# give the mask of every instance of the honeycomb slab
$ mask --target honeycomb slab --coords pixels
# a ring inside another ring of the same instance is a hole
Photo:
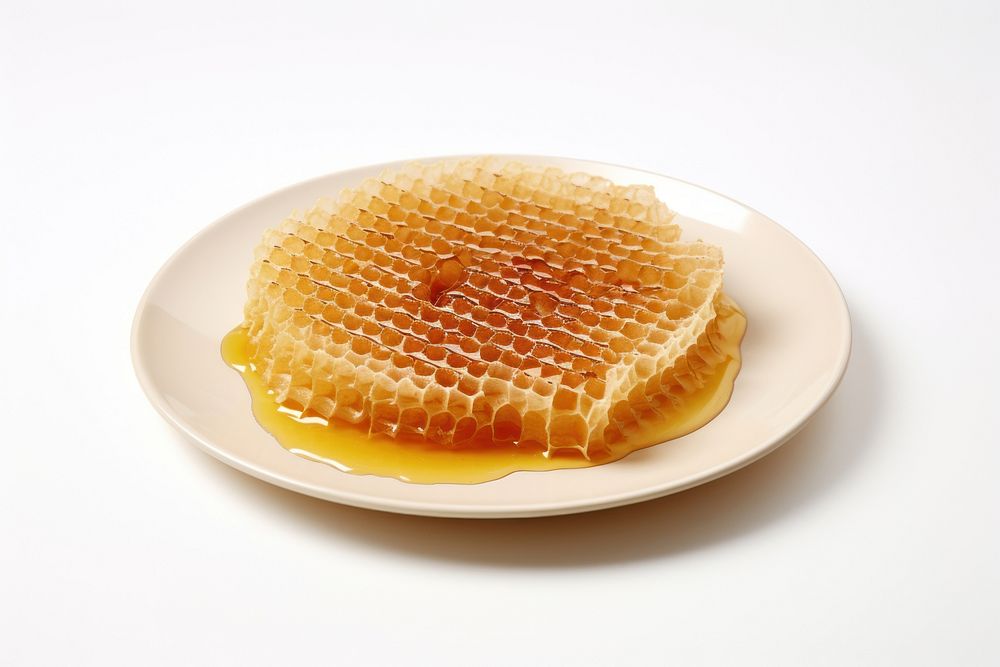
[[[511,447],[550,454],[576,451],[585,458],[599,457],[641,424],[675,414],[687,398],[709,384],[721,364],[732,358],[720,344],[720,313],[733,311],[722,292],[723,258],[719,248],[700,242],[682,242],[672,213],[648,185],[621,186],[594,176],[488,158],[425,165],[411,164],[361,183],[268,231],[257,249],[250,277],[243,326],[247,361],[277,403],[301,419],[352,424],[374,437],[444,449]]]

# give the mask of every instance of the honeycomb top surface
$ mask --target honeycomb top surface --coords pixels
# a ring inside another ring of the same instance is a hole
[[[719,248],[703,243],[682,243],[671,213],[648,186],[620,186],[598,177],[486,158],[428,165],[410,164],[359,184],[268,231],[257,249],[249,283],[245,316],[255,365],[278,400],[312,415],[366,425],[371,431],[448,446],[507,443],[547,450],[573,448],[587,454],[637,416],[683,394],[699,377],[691,368],[711,363],[710,333],[722,292],[722,256]]]

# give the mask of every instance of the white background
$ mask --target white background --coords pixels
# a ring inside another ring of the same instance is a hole
[[[0,664],[999,664],[1000,520],[997,305],[1000,204],[1000,14],[995,3],[868,3],[641,6],[618,1],[556,9],[543,3],[302,5],[85,3],[63,5],[2,0],[0,15],[0,411]],[[666,173],[727,193],[781,222],[813,248],[839,278],[854,316],[855,353],[841,389],[806,431],[775,454],[739,473],[675,497],[595,514],[541,520],[480,522],[411,518],[340,507],[270,487],[210,459],[173,433],[146,402],[129,366],[129,330],[136,303],[156,268],[185,240],[221,214],[278,186],[337,169],[408,157],[469,152],[540,153],[609,161]]]

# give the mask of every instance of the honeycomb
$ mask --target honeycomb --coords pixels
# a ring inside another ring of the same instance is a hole
[[[490,158],[479,158],[428,165],[413,163],[358,184],[267,231],[256,252],[248,287],[245,320],[253,363],[278,402],[307,416],[357,424],[374,433],[446,447],[513,445],[545,451],[577,450],[587,457],[625,435],[632,424],[668,412],[703,383],[723,357],[718,351],[716,317],[729,306],[722,294],[722,255],[718,248],[701,242],[683,243],[674,216],[647,185],[619,186],[599,177]]]

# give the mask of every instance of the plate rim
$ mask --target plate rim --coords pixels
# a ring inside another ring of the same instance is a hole
[[[696,183],[645,169],[596,160],[549,155],[488,153],[492,156],[509,159],[561,160],[627,170],[677,182],[731,202],[765,220],[793,241],[812,258],[835,289],[843,323],[834,379],[803,413],[778,434],[742,455],[723,463],[659,485],[581,500],[577,499],[518,506],[449,504],[378,497],[350,491],[332,489],[288,478],[284,475],[255,465],[200,436],[164,401],[159,399],[155,381],[140,352],[139,330],[152,294],[179,259],[204,236],[230,218],[266,200],[303,186],[349,172],[362,172],[415,161],[423,163],[477,157],[483,154],[428,156],[374,163],[329,172],[289,184],[259,196],[221,215],[202,228],[174,251],[151,277],[136,307],[130,330],[130,356],[136,377],[148,401],[166,422],[214,458],[248,475],[283,488],[331,502],[362,508],[410,515],[462,518],[526,518],[588,512],[642,502],[684,491],[730,474],[770,454],[797,434],[830,399],[840,385],[848,367],[853,343],[851,313],[842,289],[831,271],[813,250],[784,226],[745,203]]]

